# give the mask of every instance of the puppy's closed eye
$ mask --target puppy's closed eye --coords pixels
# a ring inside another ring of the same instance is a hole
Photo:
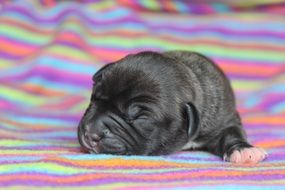
[[[127,112],[127,116],[129,119],[133,119],[137,118],[137,117],[140,113],[142,109],[141,108],[140,106],[136,105],[132,105],[128,108]]]
[[[141,96],[134,97],[129,100],[127,104],[128,106],[127,114],[131,117],[133,118],[136,117],[143,115],[147,115],[151,110],[147,107],[146,106],[146,105],[150,106],[148,105],[155,102],[155,101],[156,100],[151,97],[146,95],[139,95]]]

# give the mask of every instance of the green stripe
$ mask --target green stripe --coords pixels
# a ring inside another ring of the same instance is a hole
[[[98,10],[102,11],[106,11],[104,10],[111,7],[117,6],[116,2],[114,1],[102,1],[94,3],[93,3],[89,5],[88,3],[88,8],[93,9],[95,11],[100,11]]]
[[[156,47],[161,48],[167,50],[179,49],[184,50],[195,51],[211,55],[226,57],[240,58],[243,57],[247,59],[259,59],[264,61],[268,60],[269,61],[285,61],[284,52],[271,51],[267,50],[254,50],[235,48],[228,48],[222,47],[215,45],[210,44],[208,45],[190,45],[178,43],[174,43],[163,39],[148,37],[135,38],[135,42],[127,38],[118,37],[110,36],[106,36],[105,38],[99,37],[94,37],[90,40],[93,45],[101,45],[105,47],[108,46],[111,48],[115,47],[126,48],[136,48],[145,46],[146,47]]]
[[[7,132],[7,130],[16,130],[21,131],[21,128],[20,130],[18,125],[17,127],[17,124],[4,123],[6,122],[1,120],[3,119],[1,118],[0,119],[0,124],[1,122],[0,131],[1,133],[1,130],[4,130],[4,132]]]
[[[161,9],[161,7],[157,1],[151,0],[143,0],[145,1],[140,1],[141,4],[145,7],[152,10],[157,10]]]
[[[55,145],[56,146],[73,147],[77,147],[80,146],[76,143],[64,143],[50,142],[46,141],[44,142],[40,141],[36,141],[20,140],[15,139],[11,140],[0,140],[0,146],[6,147],[13,146],[20,146],[18,147],[27,146],[51,146]]]
[[[262,81],[247,81],[241,80],[235,81],[237,80],[232,80],[231,83],[234,89],[236,89],[238,91],[247,90],[252,91],[260,89],[264,87],[264,82]]]
[[[7,69],[12,67],[16,64],[15,63],[8,60],[6,60],[2,58],[0,58],[0,70],[1,68],[0,72],[3,72],[4,69]]]
[[[0,167],[0,171],[1,173],[24,172],[39,171],[37,172],[47,173],[64,174],[66,175],[90,172],[93,172],[97,170],[95,169],[88,169],[80,168],[80,166],[63,166],[59,164],[50,162],[40,162],[38,163],[23,163],[11,164],[3,165]],[[106,168],[104,172],[104,173],[115,174],[123,174],[121,173],[134,174],[141,173],[150,174],[154,172],[154,170],[153,169],[138,169],[134,168],[130,169],[117,169],[115,170],[111,168],[110,169]],[[184,167],[182,168],[166,168],[158,169],[160,168],[155,169],[156,174],[160,173],[169,172],[173,172],[177,171],[178,172],[182,170],[186,170],[190,168]],[[252,169],[253,168],[243,169],[235,168],[234,170],[241,171],[257,171],[268,170],[268,168],[264,168]],[[285,168],[285,167],[276,167],[273,169],[278,170],[281,170]],[[214,167],[209,166],[204,168],[216,168]],[[233,170],[233,169],[234,168],[229,168],[226,170]]]
[[[30,32],[32,31],[25,30],[22,28],[21,28],[14,26],[9,25],[1,24],[0,31],[0,35],[7,36],[17,40],[25,41],[26,43],[30,43],[43,44],[48,43],[53,37],[53,35],[48,35],[36,33]]]
[[[68,150],[21,150],[20,152],[21,152],[20,154],[23,155],[29,155],[31,154],[40,156],[42,155],[51,154],[55,155],[62,154],[66,154],[71,152]],[[20,151],[15,149],[13,150],[3,150],[2,148],[1,153],[3,155],[8,154],[19,155],[19,152]]]
[[[107,36],[103,38],[94,36],[86,36],[88,42],[89,40],[93,45],[100,46],[108,46],[111,48],[115,47],[126,48],[139,48],[148,47],[146,48],[154,47],[161,48],[167,50],[179,49],[184,50],[196,51],[210,55],[216,56],[237,58],[241,58],[243,57],[247,59],[257,59],[265,61],[279,61],[277,62],[285,61],[285,57],[283,52],[264,50],[241,49],[239,48],[226,48],[211,44],[207,45],[191,45],[174,42],[166,41],[162,39],[150,37],[144,37],[136,38],[134,44],[134,40],[130,40],[130,38],[126,38],[113,36]],[[25,39],[26,42],[30,42],[39,44],[46,43],[52,39],[53,35],[46,35],[34,33],[21,29],[17,27],[9,26],[4,27],[0,27],[0,34],[6,35],[16,39]],[[83,32],[83,30],[73,23],[69,23],[68,27],[73,30],[77,30]],[[71,54],[74,52],[65,52]],[[86,58],[86,54],[82,57]]]
[[[0,97],[13,101],[16,101],[25,104],[37,105],[42,104],[47,101],[46,97],[40,97],[37,95],[35,95],[29,94],[20,90],[17,90],[3,86],[0,86]]]
[[[54,45],[48,49],[47,52],[50,53],[60,54],[64,55],[68,55],[68,57],[76,58],[82,60],[87,60],[91,61],[92,59],[91,55],[88,54],[88,53],[81,50],[76,49],[71,47],[60,45]],[[93,59],[94,61],[94,58]]]
[[[0,169],[0,173],[8,173],[25,172],[38,171],[42,173],[51,173],[68,175],[73,174],[84,173],[89,171],[91,170],[75,167],[61,166],[61,165],[53,163],[41,162],[39,163],[19,163],[15,164],[1,165]]]
[[[20,27],[6,24],[1,24],[0,27],[0,35],[2,35],[7,36],[16,40],[19,40],[27,42],[25,43],[39,44],[37,45],[44,44],[45,44],[49,42],[54,38],[53,31],[56,31],[54,30],[47,30],[45,31],[50,33],[48,34],[33,32],[30,31]],[[64,29],[79,33],[80,34],[86,33],[81,26],[76,23],[72,22],[68,22],[64,25]]]

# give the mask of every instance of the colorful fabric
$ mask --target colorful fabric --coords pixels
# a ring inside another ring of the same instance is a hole
[[[138,3],[155,1],[98,1],[81,3],[77,1],[63,1],[58,3],[51,0],[47,7],[43,1],[21,0],[17,1],[1,1],[0,6],[0,189],[67,189],[78,188],[85,189],[204,189],[208,188],[223,189],[271,189],[278,190],[285,189],[285,33],[284,3],[280,1],[262,1],[256,9],[251,5],[249,9],[234,11],[226,4],[209,4],[201,6],[216,11],[196,10],[187,5],[186,1],[164,1],[168,9],[149,4],[141,8],[135,8]],[[89,101],[92,83],[91,76],[103,65],[121,58],[127,54],[145,50],[165,51],[175,49],[197,51],[210,57],[223,69],[230,78],[236,94],[238,107],[250,142],[267,150],[269,156],[267,160],[257,165],[251,166],[237,165],[223,162],[220,158],[203,151],[179,152],[173,155],[152,157],[140,156],[118,156],[82,154],[77,139],[77,125]]]

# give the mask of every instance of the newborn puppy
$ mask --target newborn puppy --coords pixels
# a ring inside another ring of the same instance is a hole
[[[163,155],[183,150],[196,149],[203,149],[219,156],[226,161],[241,163],[249,162],[254,164],[266,158],[265,150],[251,146],[247,141],[238,112],[236,110],[234,96],[229,81],[220,69],[209,59],[199,54],[185,51],[172,51],[163,53],[149,52],[144,52],[129,55],[118,61],[109,64],[100,69],[93,77],[94,84],[90,104],[78,126],[78,135],[79,141],[84,150],[91,153],[101,153],[127,155]]]

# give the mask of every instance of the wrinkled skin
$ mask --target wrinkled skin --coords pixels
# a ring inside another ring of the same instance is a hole
[[[238,153],[246,149],[256,151],[247,141],[235,104],[234,96],[229,82],[223,73],[211,60],[197,53],[182,51],[174,51],[165,53],[143,52],[128,56],[116,62],[107,65],[99,70],[93,77],[94,82],[90,104],[80,122],[78,129],[79,142],[84,150],[91,153],[101,153],[127,155],[161,155],[194,148],[202,148],[219,156],[228,161],[233,160],[241,160]],[[261,154],[258,158],[264,158]]]

